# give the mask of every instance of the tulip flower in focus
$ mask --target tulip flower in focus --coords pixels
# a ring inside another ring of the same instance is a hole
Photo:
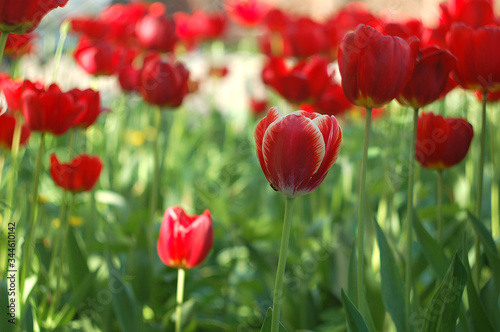
[[[159,56],[154,56],[146,60],[140,74],[139,83],[139,90],[145,101],[153,105],[171,107],[178,107],[182,102],[184,97],[188,92],[188,87],[189,71],[179,62],[174,62],[170,60],[162,60]]]
[[[397,98],[400,103],[410,106],[416,109],[429,104],[441,97],[447,88],[450,72],[455,68],[456,60],[454,56],[449,52],[445,50],[441,50],[436,47],[428,47],[421,51],[420,50],[410,79]]]
[[[50,160],[51,163],[50,168],[50,173],[53,180],[58,186],[66,190],[76,193],[90,190],[94,187],[98,180],[103,166],[102,162],[98,156],[90,156],[85,154],[77,156],[70,163],[60,163],[56,155],[52,153]]]
[[[4,114],[0,115],[0,146],[6,149],[10,150],[12,147],[14,133],[16,122],[19,121],[15,116],[4,113]],[[23,125],[21,128],[20,145],[25,145],[30,135],[30,131],[27,126]]]
[[[336,160],[339,154],[342,137],[341,129],[335,117],[302,111],[298,111],[285,115],[281,114],[277,108],[273,107],[268,112],[267,116],[258,123],[254,134],[259,162],[264,173],[272,188],[280,192],[287,197],[296,197],[304,195],[314,190],[322,183],[330,168]]]
[[[170,267],[182,269],[191,269],[201,264],[205,259],[212,248],[213,240],[213,230],[211,216],[209,210],[200,215],[187,215],[185,211],[179,206],[168,208],[165,212],[161,226],[157,246],[158,254],[163,263]]]
[[[38,25],[44,16],[53,9],[65,6],[68,0],[26,0],[22,1],[0,0],[0,32],[11,32],[17,34],[24,34],[33,31]]]
[[[84,106],[75,102],[73,97],[70,93],[62,92],[56,84],[53,84],[45,90],[41,90],[33,88],[29,88],[24,91],[21,96],[21,110],[27,125],[32,131],[49,132],[55,135],[61,135],[65,133],[79,121],[83,115]]]
[[[476,89],[484,91],[495,91],[500,89],[500,57],[493,55],[500,54],[500,27],[494,26],[488,26],[475,29],[461,23],[457,23],[452,26],[450,31],[447,36],[447,41],[450,52],[457,58],[457,65],[453,73],[455,81],[466,89]]]
[[[474,135],[472,125],[462,118],[444,118],[440,115],[435,115],[432,113],[423,113],[419,118],[418,122],[416,148],[415,154],[416,158],[424,168],[440,170],[449,168],[461,162],[465,157],[469,149],[470,144]]]
[[[353,33],[347,34],[340,45],[339,54],[339,66],[342,79],[342,85],[345,95],[350,102],[356,105],[369,108],[379,107],[389,102],[396,97],[411,77],[414,65],[418,43],[418,39],[410,40],[411,45],[406,41],[398,37],[386,36],[369,26],[359,25]]]

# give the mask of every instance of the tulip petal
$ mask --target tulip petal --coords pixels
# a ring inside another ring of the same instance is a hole
[[[266,177],[273,187],[289,197],[295,197],[301,195],[297,186],[306,179],[309,180],[317,171],[321,164],[325,155],[325,145],[322,134],[317,125],[313,123],[311,119],[307,118],[296,113],[292,113],[277,120],[270,125],[265,132],[262,143],[262,153],[265,166],[263,169],[267,169],[268,173]]]
[[[269,180],[269,174],[265,165],[262,149],[262,145],[265,132],[271,123],[275,122],[279,118],[283,116],[275,106],[269,109],[267,116],[260,120],[257,126],[254,134],[254,138],[256,143],[257,155],[262,169],[263,169],[265,175]]]
[[[184,245],[188,250],[186,258],[186,267],[192,268],[202,263],[208,254],[213,244],[213,229],[210,214],[207,209],[203,214],[197,217],[188,227],[186,231],[186,241]]]

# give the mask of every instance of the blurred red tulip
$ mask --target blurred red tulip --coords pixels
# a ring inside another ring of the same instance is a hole
[[[474,28],[495,23],[494,8],[494,0],[448,0],[447,3],[440,3],[441,16],[440,18],[441,22],[449,27],[454,23],[464,23]]]
[[[107,39],[111,40],[122,45],[137,46],[138,42],[135,32],[137,22],[147,13],[150,6],[150,3],[142,1],[133,1],[125,4],[119,3],[110,6],[100,13],[98,19],[108,25]]]
[[[14,57],[19,57],[23,55],[31,53],[33,44],[32,42],[36,34],[32,33],[27,34],[9,34],[7,41],[5,46],[4,55]]]
[[[102,112],[101,105],[100,93],[90,89],[81,90],[77,89],[73,89],[67,92],[73,96],[76,108],[83,107],[82,115],[78,117],[78,121],[73,124],[73,126],[78,126],[83,128],[87,128],[94,123]]]
[[[285,39],[287,39],[290,44],[293,56],[300,57],[308,57],[322,52],[326,49],[327,43],[327,38],[324,29],[322,25],[308,18],[303,17],[289,22],[283,34]]]
[[[70,20],[71,26],[71,30],[75,33],[80,33],[92,39],[102,39],[106,37],[108,33],[110,28],[108,23],[101,20],[90,17],[75,17]]]
[[[456,59],[450,52],[434,47],[428,47],[421,51],[417,57],[414,69],[410,79],[397,98],[400,103],[415,108],[420,108],[433,102],[442,96],[447,87],[448,80],[450,72],[455,68],[456,63]]]
[[[101,159],[96,156],[90,156],[85,154],[77,156],[70,163],[60,163],[56,155],[52,154],[50,158],[51,165],[50,166],[50,173],[53,180],[58,186],[66,190],[76,193],[90,190],[94,187],[98,180],[103,166]]]
[[[395,22],[387,22],[382,24],[382,30],[381,30],[384,35],[399,37],[405,40],[413,36],[417,37],[421,40],[424,32],[424,28],[423,24],[420,20],[414,19],[407,20],[409,21],[399,23]]]
[[[263,69],[262,76],[264,83],[270,86],[286,99],[291,102],[303,102],[309,99],[317,97],[322,91],[331,78],[328,73],[328,62],[325,58],[318,56],[314,56],[307,60],[303,60],[299,62],[291,69],[287,68],[285,59],[276,57],[270,58]]]
[[[224,7],[228,15],[234,22],[243,26],[249,27],[253,27],[261,23],[266,15],[269,11],[272,8],[267,4],[258,0],[224,0]]]
[[[57,85],[53,84],[45,91],[32,88],[28,88],[22,92],[21,99],[21,110],[27,125],[32,131],[49,132],[55,135],[62,135],[77,123],[83,115],[84,106],[74,102],[74,98],[71,94],[62,92]]]
[[[422,166],[429,169],[445,169],[454,166],[464,159],[468,151],[473,135],[473,130],[472,125],[462,118],[444,118],[440,115],[435,115],[432,113],[422,113],[418,120],[417,131],[417,136],[415,156]]]
[[[21,111],[21,96],[24,91],[28,89],[33,89],[39,91],[44,91],[44,87],[42,83],[38,82],[34,83],[28,80],[17,79],[5,78],[0,84],[7,103],[8,109],[11,111]]]
[[[119,67],[122,55],[122,51],[118,48],[105,40],[92,40],[86,37],[82,37],[79,42],[73,54],[74,57],[79,66],[88,73],[92,75],[111,75],[115,73]]]
[[[227,17],[221,12],[217,12],[207,13],[203,11],[197,10],[190,14],[180,12],[174,13],[174,18],[176,26],[176,35],[187,44],[188,48],[192,48],[206,40],[221,38],[225,32],[227,25]]]
[[[344,94],[342,87],[338,84],[332,80],[319,95],[316,99],[313,105],[316,112],[327,115],[332,115],[339,116],[343,114],[348,110],[352,108],[353,106],[347,99]]]
[[[119,69],[118,76],[118,80],[122,91],[127,92],[139,91],[140,70],[136,68],[131,64],[126,65]]]
[[[157,251],[160,258],[165,265],[175,268],[190,269],[201,264],[205,259],[211,250],[213,243],[213,229],[211,217],[209,210],[205,210],[202,215],[187,215],[181,207],[176,206],[168,208],[165,212],[161,226],[157,243]]]
[[[19,121],[15,116],[4,113],[0,115],[0,146],[10,150],[12,147],[14,133],[16,122]],[[25,145],[30,135],[30,130],[25,124],[21,128],[20,145]]]
[[[273,8],[268,12],[264,18],[264,23],[268,30],[276,32],[283,32],[288,25],[291,20],[291,18],[288,13],[276,8]]]
[[[10,32],[18,34],[24,34],[33,31],[38,25],[44,16],[53,9],[65,6],[68,0],[25,0],[21,1],[5,0],[0,0],[0,32]]]
[[[208,76],[216,78],[222,78],[226,76],[229,72],[227,66],[219,66],[212,65],[209,69]]]
[[[139,89],[145,101],[154,105],[172,107],[177,107],[182,103],[184,96],[189,92],[188,87],[189,71],[179,62],[174,62],[170,60],[166,61],[157,56],[146,60],[140,74],[139,83]]]
[[[492,91],[500,90],[500,57],[491,55],[500,54],[500,27],[487,26],[474,29],[461,23],[455,23],[452,27],[447,36],[447,40],[449,49],[457,59],[457,65],[453,73],[456,82],[466,89],[474,89]]]
[[[415,50],[418,50],[418,39],[410,40],[411,45],[406,41],[398,37],[386,36],[369,26],[361,25],[352,33],[347,34],[341,44],[339,51],[339,65],[342,78],[342,85],[345,95],[350,102],[356,105],[369,108],[379,107],[389,102],[396,97],[408,81],[413,70],[416,54]]]
[[[255,117],[258,117],[265,112],[268,108],[268,103],[267,99],[261,99],[253,98],[254,97],[250,98],[250,109],[252,113]]]
[[[136,34],[139,42],[143,49],[160,52],[171,52],[177,42],[176,27],[174,20],[166,16],[165,13],[166,9],[162,3],[155,3],[150,6],[148,14],[147,14],[138,21],[136,25]]]
[[[302,111],[297,111],[287,115],[282,114],[274,107],[268,111],[268,115],[258,123],[254,134],[259,162],[264,173],[272,188],[288,197],[297,197],[308,193],[314,190],[322,183],[330,168],[336,160],[339,154],[342,137],[341,129],[335,117]]]

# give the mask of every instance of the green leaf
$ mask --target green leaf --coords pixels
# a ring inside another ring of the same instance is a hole
[[[260,332],[269,332],[271,331],[272,315],[272,307],[268,308],[268,309],[262,326]],[[279,327],[279,331],[282,332],[287,332],[287,330],[280,321]]]
[[[57,315],[51,328],[62,327],[71,321],[85,296],[89,296],[89,290],[95,282],[98,271],[92,273],[88,273],[83,279],[79,286],[76,289],[70,301],[64,305]]]
[[[369,332],[368,328],[361,315],[357,309],[349,298],[345,293],[342,288],[342,296],[344,308],[346,315],[346,319],[350,332]]]
[[[485,310],[486,314],[490,319],[492,321],[492,325],[496,327],[500,327],[500,307],[498,307],[498,303],[497,298],[498,291],[492,278],[491,277],[481,290],[480,296],[481,302]]]
[[[405,297],[404,284],[393,254],[393,252],[382,230],[375,219],[376,236],[380,252],[381,269],[380,267],[381,275],[382,299],[387,310],[391,316],[395,324],[398,331],[402,331],[406,328],[405,307]]]
[[[6,313],[0,320],[0,331],[11,332],[9,331],[14,331],[15,324],[10,323],[9,320],[13,319],[16,324],[18,323],[15,317],[10,317],[9,312],[11,311],[9,307],[10,301],[8,293],[8,280],[0,280],[0,306]],[[13,310],[19,310],[17,307]]]
[[[139,324],[140,320],[139,309],[135,296],[130,285],[124,281],[119,273],[109,259],[108,262],[108,266],[110,273],[109,288],[112,294],[112,299],[114,311],[118,319],[121,331],[126,332],[133,332],[140,331]]]
[[[431,266],[438,279],[441,280],[445,277],[446,271],[446,267],[450,263],[444,252],[442,248],[437,242],[434,238],[429,235],[421,223],[418,218],[414,218],[414,227],[417,237],[417,239],[421,247],[423,253],[427,260]]]
[[[460,259],[456,253],[445,276],[437,291],[434,295],[426,314],[423,332],[451,332],[455,331],[459,308],[461,303],[462,295],[464,289],[467,281],[467,272]]]
[[[354,242],[351,247],[352,248],[349,261],[348,272],[348,278],[347,293],[349,297],[355,299],[355,302],[358,297],[357,290],[357,265],[356,246]]]
[[[482,222],[476,218],[473,214],[468,211],[469,219],[471,222],[475,232],[479,238],[485,249],[485,252],[489,262],[489,267],[491,268],[494,282],[495,282],[497,291],[496,295],[498,295],[498,291],[500,291],[500,260],[496,246],[491,234],[486,228]]]
[[[469,263],[467,254],[464,254],[464,265],[467,271],[468,276],[467,281],[467,296],[469,304],[469,310],[472,323],[475,331],[494,332],[494,330],[481,302],[478,294],[474,284],[472,280],[472,272]]]
[[[82,248],[84,248],[84,244],[82,242],[81,237],[76,234],[74,230],[71,226],[68,230],[67,245],[68,255],[67,262],[69,267],[71,286],[72,284],[73,289],[78,289],[82,283],[87,277],[90,273],[87,262],[87,256],[85,252]]]

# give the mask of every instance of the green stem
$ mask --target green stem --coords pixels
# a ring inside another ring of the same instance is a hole
[[[68,145],[68,160],[71,160],[72,156],[74,141],[75,133],[76,129],[74,128],[70,130],[70,133]]]
[[[1,32],[0,37],[0,67],[2,62],[2,61],[5,48],[9,34],[8,32]]]
[[[181,330],[182,318],[182,308],[184,289],[185,274],[185,270],[179,267],[178,272],[177,288],[176,301],[176,315],[175,332],[180,332]]]
[[[9,179],[8,193],[7,200],[7,206],[6,213],[4,217],[6,221],[11,219],[14,209],[13,204],[16,180],[18,176],[18,154],[19,150],[22,127],[22,123],[21,118],[16,116],[16,120],[15,125],[11,150],[11,156],[12,160],[11,171]]]
[[[69,31],[70,25],[70,24],[69,20],[66,20],[61,24],[60,29],[60,36],[54,58],[54,63],[51,81],[56,83],[57,79],[58,73],[63,51],[65,41]]]
[[[419,108],[414,109],[412,138],[411,140],[409,162],[408,187],[407,212],[406,232],[405,273],[405,307],[406,331],[410,331],[411,301],[410,297],[411,295],[411,253],[412,233],[413,213],[414,215],[413,206],[413,192],[414,176],[415,154],[417,130]]]
[[[20,293],[22,298],[24,287],[25,278],[30,267],[31,258],[34,247],[34,243],[36,230],[36,219],[38,203],[39,176],[42,170],[42,161],[45,138],[45,133],[42,133],[40,139],[40,143],[35,166],[35,171],[33,179],[32,193],[31,198],[32,199],[29,217],[29,223],[26,229],[26,240],[24,245],[22,265],[20,280]]]
[[[478,169],[477,182],[477,188],[476,215],[479,221],[481,219],[482,195],[483,187],[483,180],[484,158],[485,151],[486,129],[486,116],[487,94],[487,90],[483,91],[482,106],[481,132],[480,141],[480,153]],[[474,269],[474,279],[476,287],[479,289],[481,274],[480,244],[478,235],[475,239],[475,257],[476,263]]]
[[[436,172],[438,172],[438,193],[437,191],[438,198],[438,202],[437,209],[438,207],[437,216],[437,240],[439,244],[442,244],[442,210],[443,204],[442,200],[443,192],[443,170],[440,169]]]
[[[153,142],[153,154],[154,162],[153,177],[151,185],[150,210],[149,219],[152,226],[154,219],[154,214],[157,207],[158,191],[158,185],[160,181],[160,158],[159,147],[158,142],[161,129],[161,111],[159,107],[154,109],[154,113],[153,126],[156,130],[156,136]]]
[[[370,108],[366,108],[366,115],[364,135],[364,140],[362,160],[361,171],[359,200],[358,213],[358,227],[357,250],[358,259],[357,260],[357,293],[358,291],[357,305],[362,315],[364,314],[364,303],[363,299],[364,287],[364,237],[365,221],[366,199],[366,183],[367,163],[367,159],[369,144],[369,138],[371,125],[372,109]]]
[[[293,206],[295,198],[291,197],[286,197],[284,221],[280,249],[280,250],[273,297],[273,307],[271,328],[271,332],[278,332],[279,328],[280,315],[281,305],[283,296],[283,281],[286,263],[291,227]]]

